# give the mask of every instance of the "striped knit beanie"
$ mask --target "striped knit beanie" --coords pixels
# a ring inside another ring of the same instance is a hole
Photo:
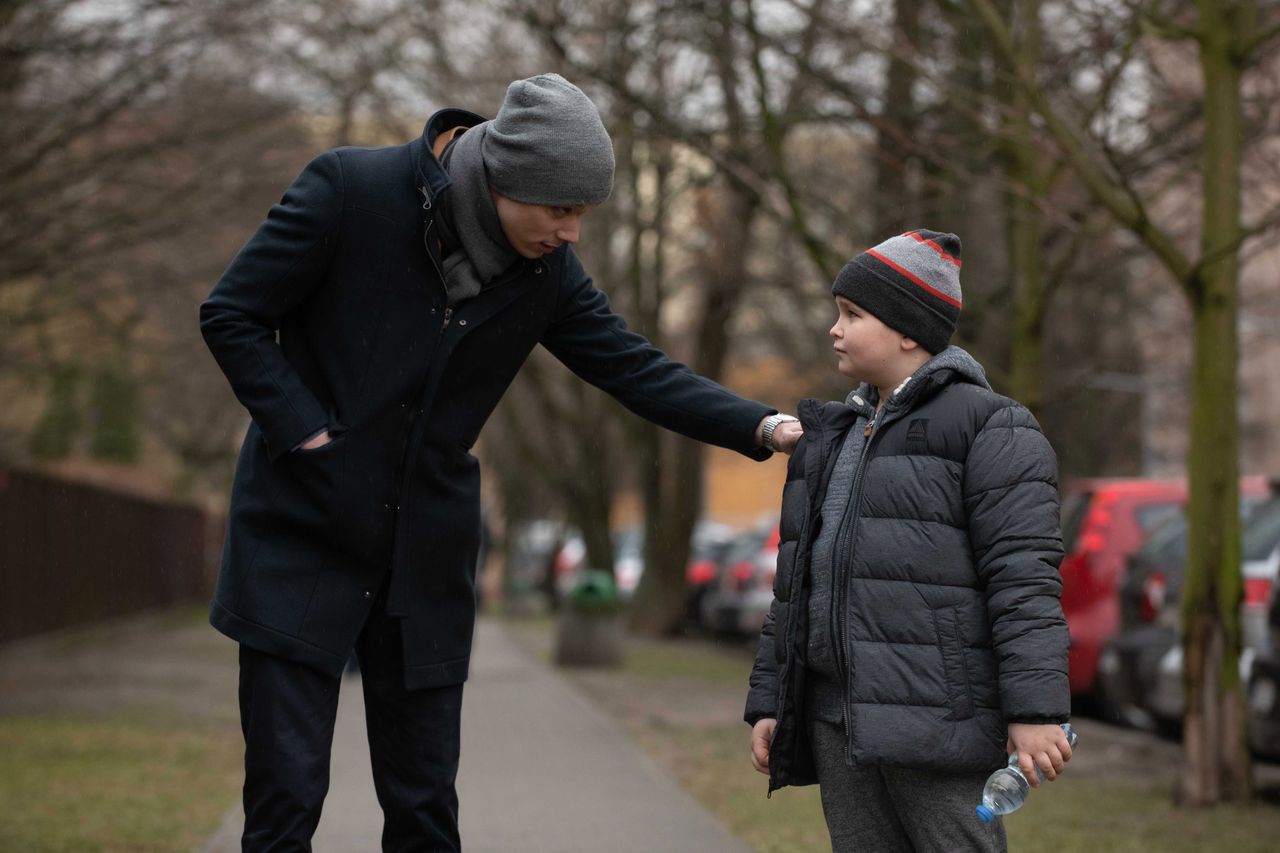
[[[869,312],[886,325],[915,340],[929,353],[936,354],[946,348],[957,324],[962,302],[959,274],[961,266],[961,240],[954,234],[917,229],[889,239],[859,255],[844,266],[832,285],[832,295],[843,296]]]

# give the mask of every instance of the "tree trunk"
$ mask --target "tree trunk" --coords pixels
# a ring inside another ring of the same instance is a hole
[[[1044,399],[1044,323],[1045,283],[1042,263],[1043,217],[1035,202],[1022,197],[1014,197],[1009,204],[1010,255],[1013,292],[1014,318],[1010,351],[1010,395],[1026,406],[1038,418],[1042,416]]]
[[[1044,217],[1040,205],[1047,190],[1042,149],[1037,143],[1031,121],[1032,107],[1025,93],[1010,81],[1007,97],[1000,99],[1007,104],[1006,141],[1002,147],[1004,169],[1010,185],[1007,195],[1009,254],[1014,314],[1010,350],[1010,394],[1030,409],[1038,417],[1042,416],[1044,372],[1043,328],[1046,299],[1046,288],[1043,264]],[[1039,62],[1041,37],[1039,0],[1015,0],[1013,19],[1016,59],[1023,73],[1033,74]],[[1006,92],[1004,84],[998,84],[997,91]]]
[[[1220,0],[1200,0],[1200,60],[1205,83],[1202,263],[1189,289],[1194,309],[1194,347],[1192,427],[1190,453],[1189,552],[1183,605],[1186,710],[1180,800],[1196,806],[1252,796],[1243,699],[1238,664],[1240,648],[1241,554],[1238,503],[1237,335],[1242,131],[1239,52],[1246,12],[1238,6],[1229,11]]]
[[[875,194],[875,226],[874,242],[902,232],[909,226],[919,227],[914,219],[920,213],[906,176],[911,158],[900,142],[903,137],[912,138],[919,123],[913,95],[917,75],[915,67],[903,54],[919,45],[920,29],[920,4],[911,0],[897,0],[894,5],[893,37],[894,49],[889,57],[884,104],[881,114],[883,121],[877,132]]]
[[[667,635],[680,631],[685,611],[686,572],[692,533],[701,512],[703,487],[704,449],[701,444],[682,437],[670,436],[667,440],[675,443],[670,462],[652,473],[657,478],[649,483],[654,502],[646,507],[645,570],[631,610],[631,630],[648,635]],[[729,328],[735,306],[741,302],[743,285],[747,278],[747,247],[759,201],[741,192],[725,189],[726,201],[714,225],[720,237],[715,256],[703,283],[704,301],[702,315],[696,331],[696,351],[691,365],[702,375],[717,381],[721,377],[729,346]]]
[[[703,447],[697,443],[679,436],[658,436],[658,467],[648,474],[646,518],[645,567],[630,613],[630,627],[637,633],[665,636],[680,631],[685,610],[686,570],[692,532],[702,507]],[[694,357],[690,359],[691,368],[713,381],[720,378],[729,344],[729,324],[747,278],[747,246],[759,199],[740,187],[720,185],[719,205],[710,206],[706,228],[715,236],[715,247],[701,265],[703,308],[694,332]],[[739,96],[732,4],[720,1],[709,8],[703,35],[711,44],[726,116],[726,133],[740,148],[737,158],[745,160],[751,155]],[[671,448],[669,455],[660,451]]]
[[[1033,76],[1019,74],[1019,83],[1081,181],[1097,201],[1146,244],[1182,286],[1192,305],[1194,333],[1191,442],[1189,453],[1189,549],[1182,605],[1186,703],[1183,763],[1179,796],[1183,803],[1197,805],[1252,796],[1239,668],[1241,583],[1238,491],[1237,296],[1241,239],[1242,77],[1245,64],[1275,33],[1256,31],[1257,1],[1197,0],[1198,22],[1188,33],[1197,41],[1204,88],[1203,105],[1202,223],[1199,260],[1193,263],[1182,252],[1175,239],[1147,214],[1144,201],[1130,187],[1111,179],[1081,134],[1064,121]],[[1007,61],[1017,64],[1009,29],[991,0],[969,0]]]
[[[646,513],[645,568],[630,611],[630,627],[634,632],[652,636],[677,634],[681,628],[685,611],[686,571],[692,531],[700,511],[702,500],[703,448],[699,443],[681,436],[662,435],[659,442],[674,445],[668,455],[672,461],[658,473],[658,503]]]

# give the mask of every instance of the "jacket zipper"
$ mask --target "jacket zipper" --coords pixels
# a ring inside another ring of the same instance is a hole
[[[858,522],[857,508],[860,501],[866,464],[875,439],[879,434],[875,429],[881,411],[875,411],[864,430],[865,443],[860,456],[853,490],[842,524],[842,535],[838,537],[835,558],[837,603],[837,639],[836,648],[838,669],[842,682],[844,728],[846,737],[846,762],[852,763],[852,746],[851,723],[852,709],[850,664],[847,647],[848,578],[847,573],[851,556],[850,551]]]
[[[842,594],[839,582],[840,565],[836,560],[839,555],[839,545],[844,542],[851,515],[869,444],[868,440],[873,433],[878,411],[872,414],[863,432],[864,443],[856,471],[854,488],[851,492],[836,540],[837,547],[832,554],[832,574],[833,594],[831,598],[831,613],[828,620],[829,626],[830,640],[837,657],[837,669],[843,680],[845,670],[844,663],[840,660],[843,653],[843,637],[841,629],[841,614],[843,610],[841,599]],[[841,452],[836,448],[837,455]]]

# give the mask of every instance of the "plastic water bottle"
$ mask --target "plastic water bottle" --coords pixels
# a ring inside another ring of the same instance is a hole
[[[976,807],[976,815],[984,824],[992,821],[996,816],[1010,813],[1021,807],[1025,802],[1031,786],[1020,768],[1018,753],[1014,752],[1009,758],[1007,765],[991,774],[984,787],[981,804]],[[1070,724],[1061,724],[1070,746],[1074,749],[1078,739],[1077,733]],[[1040,782],[1044,782],[1044,775],[1037,766],[1035,772]]]

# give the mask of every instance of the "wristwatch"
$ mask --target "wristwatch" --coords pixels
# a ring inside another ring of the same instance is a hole
[[[762,443],[765,448],[776,453],[780,449],[773,444],[773,435],[778,425],[784,422],[794,421],[798,420],[797,418],[780,414],[774,414],[766,418],[762,430]]]

